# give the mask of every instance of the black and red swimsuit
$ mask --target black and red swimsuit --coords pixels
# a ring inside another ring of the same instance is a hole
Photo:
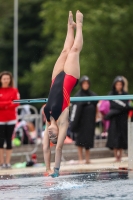
[[[45,107],[44,108],[44,112],[46,116],[48,122],[50,122],[50,116],[51,116],[56,120],[58,119],[60,115],[66,107],[68,107],[70,103],[70,96],[73,89],[76,85],[78,81],[79,80],[74,77],[65,73],[64,70],[57,75],[55,79],[52,80],[51,88],[49,93],[48,100],[48,101]]]

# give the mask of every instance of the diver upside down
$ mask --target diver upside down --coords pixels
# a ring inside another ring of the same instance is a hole
[[[47,121],[46,122],[46,127],[44,135],[43,144],[44,159],[46,166],[46,171],[50,176],[55,177],[59,176],[60,163],[61,163],[62,148],[66,137],[68,126],[69,110],[70,96],[73,89],[76,85],[80,76],[80,69],[79,56],[82,49],[83,43],[82,27],[83,19],[83,14],[78,10],[76,13],[76,24],[73,20],[73,15],[71,11],[69,11],[68,26],[66,38],[63,49],[58,59],[55,64],[52,75],[52,82],[48,98],[48,102],[44,108],[44,112],[46,116]],[[56,144],[55,155],[55,165],[54,170],[51,170],[50,163],[50,158],[51,154],[50,147],[50,140],[54,144]],[[76,27],[76,35],[74,39],[74,31]]]

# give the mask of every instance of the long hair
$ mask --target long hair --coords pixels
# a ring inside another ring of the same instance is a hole
[[[12,73],[7,71],[4,71],[0,73],[0,89],[2,86],[1,80],[4,75],[8,75],[10,78],[9,88],[10,87],[14,87],[14,83]]]
[[[124,91],[127,92],[128,92],[128,82],[127,77],[126,79],[123,75],[122,77],[124,81]]]

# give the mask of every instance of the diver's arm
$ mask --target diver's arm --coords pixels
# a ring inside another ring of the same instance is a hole
[[[55,151],[55,165],[53,174],[50,175],[53,177],[57,177],[59,174],[60,165],[61,161],[62,154],[62,150],[65,138],[66,138],[68,126],[69,124],[68,120],[69,114],[69,110],[70,109],[66,108],[61,115],[61,116],[58,123],[59,131],[57,143]]]
[[[60,127],[59,133],[58,140],[56,148],[55,159],[55,168],[60,168],[60,165],[62,153],[62,149],[64,142],[65,139],[67,134],[68,125],[67,121],[62,127]]]
[[[46,170],[49,174],[51,172],[50,163],[51,153],[50,146],[50,142],[48,132],[48,124],[46,121],[46,128],[44,134],[43,143],[43,147],[44,159],[46,167]]]

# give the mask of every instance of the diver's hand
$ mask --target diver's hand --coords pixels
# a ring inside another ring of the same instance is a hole
[[[49,176],[52,176],[50,177],[55,178],[59,176],[59,169],[58,168],[54,168],[54,169],[53,173],[50,173]]]
[[[54,171],[50,169],[46,169],[47,176],[51,176],[49,175],[52,174]]]

